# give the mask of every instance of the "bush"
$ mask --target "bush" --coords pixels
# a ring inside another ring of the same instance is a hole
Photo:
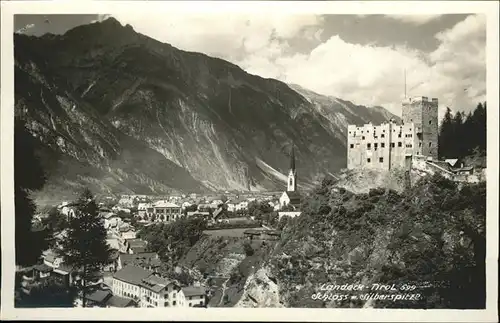
[[[245,254],[247,255],[245,256],[252,256],[254,253],[254,251],[250,243],[249,242],[245,242],[244,246],[243,244]]]

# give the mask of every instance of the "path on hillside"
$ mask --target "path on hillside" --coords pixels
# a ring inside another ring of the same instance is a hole
[[[218,304],[217,307],[219,307],[222,303],[224,299],[225,293],[227,288],[226,285],[229,280],[229,277],[218,277],[220,278],[224,278],[226,279],[222,285],[222,294]]]

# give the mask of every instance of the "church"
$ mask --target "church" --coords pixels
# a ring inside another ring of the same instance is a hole
[[[282,209],[287,205],[292,207],[296,211],[300,211],[301,200],[301,196],[297,189],[297,173],[295,165],[295,157],[293,145],[290,156],[290,169],[287,181],[287,190],[283,192],[279,200],[280,204],[280,208]]]

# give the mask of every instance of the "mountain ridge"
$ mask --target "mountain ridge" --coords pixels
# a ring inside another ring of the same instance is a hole
[[[299,176],[304,187],[309,187],[326,174],[337,171],[345,166],[345,127],[347,123],[384,121],[390,115],[344,101],[340,104],[321,97],[310,102],[311,97],[282,82],[249,74],[236,65],[204,54],[184,51],[135,32],[132,27],[123,26],[112,17],[103,21],[77,27],[61,35],[37,37],[15,34],[16,109],[24,114],[32,133],[42,139],[41,146],[51,147],[62,154],[56,160],[67,160],[75,187],[95,182],[99,192],[127,191],[123,186],[132,186],[134,192],[161,194],[174,190],[246,190],[249,181],[252,190],[282,189],[285,185],[281,179],[263,171],[255,160],[260,160],[282,174],[287,174],[289,145],[295,144]],[[91,171],[86,180],[79,179],[71,165],[76,163],[72,158],[92,169],[101,169],[102,174],[96,175]],[[150,158],[163,165],[160,171],[159,166],[145,161]],[[58,171],[54,181],[60,182],[64,172]],[[136,145],[144,155],[140,156],[132,152]],[[47,153],[46,159],[55,158],[53,153]],[[169,173],[183,174],[175,179]],[[106,189],[98,188],[104,181]]]

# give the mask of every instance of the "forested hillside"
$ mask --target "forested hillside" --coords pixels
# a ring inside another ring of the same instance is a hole
[[[450,108],[447,109],[440,128],[439,141],[439,158],[463,158],[472,155],[486,156],[486,143],[487,133],[486,124],[487,126],[486,115],[487,105],[485,101],[484,103],[479,103],[474,111],[467,114],[459,111],[453,115]]]

